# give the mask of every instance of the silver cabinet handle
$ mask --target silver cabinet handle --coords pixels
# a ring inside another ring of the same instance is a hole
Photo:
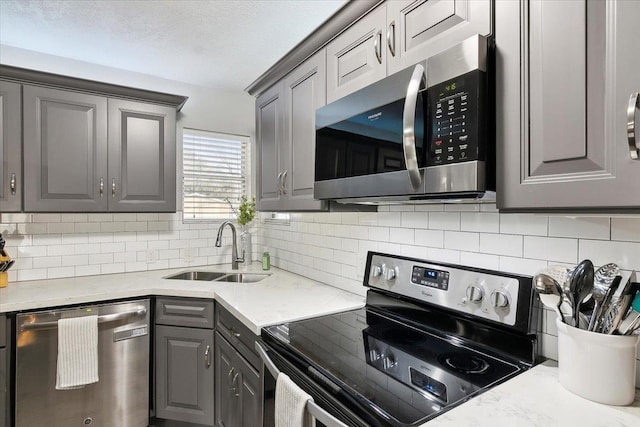
[[[14,173],[11,174],[10,183],[10,190],[12,195],[14,195],[16,194],[17,184],[16,174]]]
[[[211,365],[211,361],[210,346],[208,345],[207,344],[206,349],[204,355],[204,359],[206,363],[207,368],[209,368]]]
[[[379,64],[382,64],[382,31],[379,31],[376,35],[374,39],[374,51]]]
[[[282,194],[285,195],[287,194],[286,186],[286,182],[287,170],[285,170],[282,174],[281,178],[281,182]]]
[[[109,314],[101,315],[98,316],[98,323],[104,323],[113,322],[146,315],[147,311],[145,307],[139,307],[131,311],[121,312]],[[21,331],[36,330],[57,328],[58,320],[48,321],[33,323],[26,323],[22,325],[20,329]]]
[[[240,373],[236,372],[232,380],[232,386],[231,391],[232,389],[235,397],[239,397],[239,395],[237,387],[236,382]]]
[[[114,197],[115,199],[116,191],[116,182],[115,178],[112,178],[112,183],[111,187],[112,197]]]
[[[239,338],[241,335],[241,333],[237,332],[234,328],[230,328],[230,331],[231,335],[235,337],[235,338]]]
[[[280,172],[277,177],[276,185],[277,187],[277,192],[279,195],[282,194],[283,191],[281,183],[281,180],[283,172]]]
[[[230,388],[231,382],[231,375],[232,377],[234,370],[235,372],[235,368],[233,366],[228,373],[228,385]]]
[[[408,85],[407,94],[405,99],[403,115],[403,149],[405,162],[412,188],[416,190],[421,186],[422,180],[418,166],[415,142],[415,116],[418,93],[422,84],[426,81],[425,69],[421,64],[417,64]]]
[[[101,198],[103,197],[104,193],[104,178],[102,177],[100,178],[99,187],[99,193]]]
[[[393,57],[395,57],[395,48],[396,44],[395,29],[395,21],[392,21],[389,25],[388,27],[386,36],[387,40],[387,44],[390,52]]]
[[[630,155],[633,160],[640,160],[640,141],[638,141],[636,129],[636,111],[640,108],[639,97],[639,93],[637,92],[631,94],[629,101],[627,112],[627,133]]]

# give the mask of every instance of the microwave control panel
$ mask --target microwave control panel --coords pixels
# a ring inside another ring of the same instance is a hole
[[[427,166],[432,166],[478,160],[484,160],[485,153],[486,135],[485,113],[487,104],[486,95],[486,73],[479,70],[475,70],[463,75],[427,88],[430,127],[429,150],[427,156]]]

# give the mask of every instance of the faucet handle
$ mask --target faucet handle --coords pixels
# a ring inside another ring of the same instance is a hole
[[[236,258],[236,261],[240,263],[244,263],[245,261],[245,248],[244,250],[243,248],[241,257]]]

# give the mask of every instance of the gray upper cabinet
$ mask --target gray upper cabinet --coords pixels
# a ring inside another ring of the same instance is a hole
[[[635,70],[640,69],[640,45],[637,40],[637,23],[640,19],[640,2],[614,0],[605,2],[579,1],[553,2],[533,0],[522,2],[496,2],[497,96],[498,207],[502,210],[523,211],[548,210],[621,210],[640,207],[640,191],[636,188],[640,178],[640,161],[631,158],[627,134],[628,108],[633,122],[638,120],[637,104],[629,106],[634,94],[640,91],[640,80]]]
[[[258,178],[257,183],[257,210],[278,210],[281,202],[281,189],[280,150],[284,140],[284,112],[283,85],[279,83],[262,94],[256,101],[256,125]]]
[[[313,198],[315,143],[315,110],[326,104],[326,66],[325,51],[321,50],[290,73],[281,81],[261,95],[256,102],[258,169],[258,210],[288,211],[319,210],[326,209],[326,203]]]
[[[24,210],[31,212],[45,211],[60,212],[74,211],[85,212],[106,211],[108,205],[107,182],[107,101],[104,97],[41,87],[25,85],[23,89],[24,109],[23,117],[24,123]]]
[[[423,60],[441,51],[450,46],[476,34],[488,36],[491,32],[491,0],[396,0],[387,2],[385,41],[387,53],[387,73],[392,74]]]
[[[24,211],[31,212],[175,212],[176,199],[175,176],[175,108],[145,103],[111,99],[101,96],[36,86],[25,85],[23,89],[24,147]]]
[[[22,156],[21,105],[21,88],[19,84],[0,80],[0,213],[7,212],[19,212],[22,208]]]
[[[386,76],[387,49],[385,47],[384,34],[386,27],[386,6],[382,5],[350,27],[327,45],[326,49],[327,59],[327,102],[329,103],[366,86]]]
[[[109,133],[108,151],[109,187],[109,210],[115,212],[166,212],[175,211],[176,201],[176,173],[175,108],[130,101],[108,99]]]

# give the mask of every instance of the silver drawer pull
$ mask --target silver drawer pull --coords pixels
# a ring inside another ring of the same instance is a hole
[[[627,134],[630,157],[634,160],[640,160],[640,141],[638,141],[636,127],[636,113],[640,107],[639,98],[639,93],[637,92],[631,94],[629,101],[627,112]]]
[[[16,174],[14,173],[11,174],[10,183],[10,190],[12,195],[15,195],[16,193],[17,185]]]
[[[241,334],[241,333],[236,331],[232,326],[230,329],[230,331],[231,335],[237,338],[240,338]]]
[[[211,346],[207,345],[206,348],[204,355],[204,359],[208,369],[211,365],[211,362],[210,347]]]

